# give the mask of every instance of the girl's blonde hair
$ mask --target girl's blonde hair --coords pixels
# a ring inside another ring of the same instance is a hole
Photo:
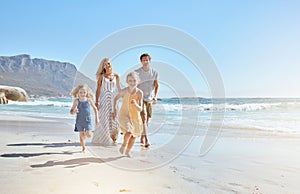
[[[128,81],[128,77],[132,77],[136,79],[138,84],[139,82],[140,84],[140,80],[139,73],[134,71],[129,73],[128,73],[126,77],[126,81]]]
[[[74,89],[73,90],[71,93],[71,96],[75,98],[78,97],[78,93],[80,89],[85,89],[87,93],[86,97],[92,99],[94,98],[93,92],[92,92],[91,88],[89,88],[87,84],[81,84],[79,85]]]
[[[96,73],[96,77],[97,79],[103,74],[106,72],[104,66],[104,65],[106,61],[110,61],[111,60],[108,58],[103,58],[100,63],[98,69]],[[113,66],[111,61],[110,63],[112,64],[110,64],[112,69],[113,69]]]

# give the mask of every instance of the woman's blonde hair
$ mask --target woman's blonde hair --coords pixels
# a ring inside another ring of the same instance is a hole
[[[85,89],[87,93],[86,97],[92,99],[94,98],[93,92],[92,92],[91,88],[89,88],[87,84],[81,84],[79,85],[74,89],[73,90],[71,93],[71,96],[75,98],[78,97],[78,93],[80,89]]]
[[[134,71],[129,73],[128,73],[126,77],[126,82],[128,79],[128,77],[132,77],[136,79],[138,84],[139,82],[140,84],[140,80],[139,73]]]
[[[100,63],[98,69],[96,73],[96,77],[97,79],[103,74],[106,72],[104,66],[104,65],[106,61],[110,61],[110,60],[109,58],[103,58]],[[111,66],[112,70],[113,68],[112,62],[110,62]]]

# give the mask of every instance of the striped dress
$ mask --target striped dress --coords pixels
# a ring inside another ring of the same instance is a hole
[[[113,101],[118,92],[116,81],[116,77],[114,77],[111,81],[107,78],[105,78],[102,74],[102,82],[100,91],[100,95],[98,100],[99,104],[99,114],[98,112],[99,118],[99,123],[100,124],[96,125],[92,140],[93,143],[104,145],[109,145],[113,142],[112,139],[116,139],[118,138],[119,128],[118,130],[119,126],[117,119],[113,120],[111,117],[111,113],[113,108]]]

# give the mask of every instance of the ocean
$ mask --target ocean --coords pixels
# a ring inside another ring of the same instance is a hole
[[[148,129],[155,133],[173,133],[175,128],[180,125],[191,126],[196,130],[188,131],[190,130],[180,131],[190,136],[189,131],[194,135],[204,130],[213,123],[212,116],[214,114],[222,115],[223,119],[222,124],[222,132],[245,132],[253,132],[257,131],[282,134],[300,134],[300,98],[229,98],[225,99],[225,106],[222,106],[223,101],[219,99],[197,98],[164,98],[159,100],[157,104],[153,106],[153,116],[150,123],[156,126],[164,126],[164,130],[156,129]],[[74,115],[70,115],[69,111],[72,105],[72,98],[32,98],[27,102],[23,102],[9,101],[9,104],[4,105],[0,105],[0,114],[27,116],[51,118],[57,118],[74,119]]]

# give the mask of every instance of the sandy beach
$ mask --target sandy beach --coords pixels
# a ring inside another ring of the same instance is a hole
[[[2,115],[0,118],[1,132],[1,156],[0,158],[1,170],[0,184],[1,183],[0,193],[7,193],[84,193],[175,193],[173,192],[183,193],[187,192],[192,193],[197,192],[191,187],[187,187],[185,181],[176,176],[166,167],[140,172],[133,172],[129,170],[123,170],[108,164],[118,159],[121,163],[133,162],[137,165],[144,165],[140,161],[122,156],[117,152],[118,146],[108,148],[98,147],[107,157],[103,158],[97,157],[88,151],[85,154],[81,153],[81,147],[78,141],[77,134],[73,133],[73,129],[67,124],[61,121],[39,119],[35,118],[16,116],[6,116]]]
[[[261,135],[253,135],[249,137],[239,137],[231,135],[220,137],[213,149],[204,156],[196,156],[202,136],[194,138],[190,146],[176,159],[164,165],[154,168],[146,168],[155,159],[155,155],[151,155],[151,150],[142,150],[132,158],[124,157],[118,153],[119,144],[114,146],[106,147],[97,146],[87,143],[88,148],[86,153],[81,153],[81,147],[70,123],[62,119],[51,119],[6,115],[0,115],[1,137],[0,143],[1,155],[0,159],[1,171],[0,182],[1,186],[0,193],[112,193],[252,193],[298,193],[300,189],[298,182],[300,178],[300,138],[292,135],[283,137],[272,135],[268,137]],[[135,145],[136,149],[141,145]]]

